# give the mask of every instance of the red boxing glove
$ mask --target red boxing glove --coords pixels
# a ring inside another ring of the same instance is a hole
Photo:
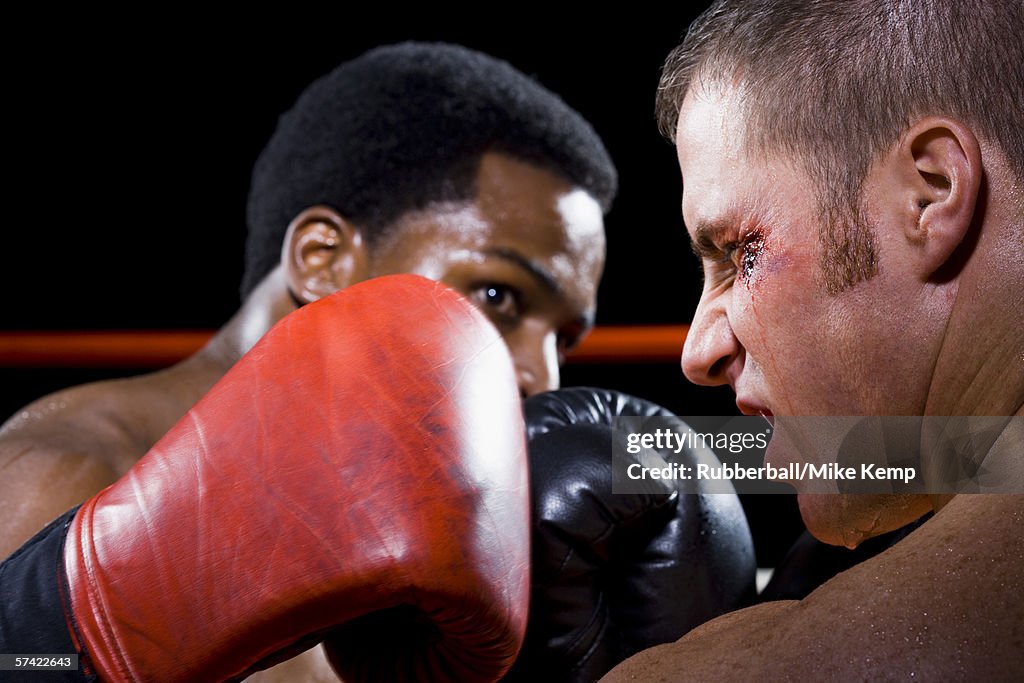
[[[369,674],[381,680],[495,680],[513,663],[522,642],[528,601],[529,509],[523,421],[512,365],[500,336],[471,304],[440,284],[413,275],[371,280],[304,307],[278,323],[127,475],[82,505],[69,528],[64,553],[71,618],[82,659],[104,680],[175,681],[238,679],[310,647],[338,625],[395,621],[404,637],[392,640],[382,662],[345,654],[346,636],[358,639],[358,627],[334,631],[332,663],[347,682]]]

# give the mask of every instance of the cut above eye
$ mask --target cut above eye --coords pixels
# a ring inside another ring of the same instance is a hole
[[[764,250],[765,246],[763,233],[759,231],[753,231],[743,238],[740,242],[736,243],[730,251],[730,255],[740,277],[745,278],[750,276],[757,263],[758,259]]]

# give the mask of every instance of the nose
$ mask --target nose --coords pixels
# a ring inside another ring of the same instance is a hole
[[[516,372],[520,393],[524,398],[546,391],[557,389],[560,384],[560,376],[557,346],[557,336],[553,331],[543,334],[524,333],[514,340],[508,340]]]
[[[728,318],[725,303],[720,297],[711,297],[705,292],[696,310],[682,351],[681,364],[684,375],[692,382],[699,385],[716,386],[728,383],[730,372],[741,358],[742,347],[735,335]]]

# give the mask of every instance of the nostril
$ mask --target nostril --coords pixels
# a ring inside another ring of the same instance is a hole
[[[728,357],[723,357],[715,361],[709,369],[708,376],[711,378],[716,378],[720,376],[725,372],[725,368],[729,361]]]

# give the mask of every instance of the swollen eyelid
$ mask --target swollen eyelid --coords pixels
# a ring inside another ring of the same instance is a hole
[[[763,233],[757,232],[752,234],[747,238],[743,242],[740,249],[738,268],[742,277],[749,277],[757,263],[765,248],[765,243]]]

